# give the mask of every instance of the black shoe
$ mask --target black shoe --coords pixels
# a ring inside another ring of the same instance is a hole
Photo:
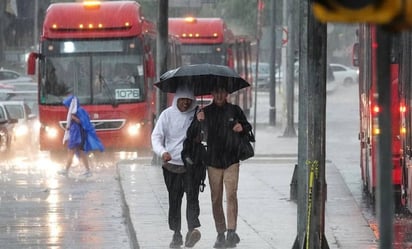
[[[215,245],[214,243],[214,248],[225,248],[225,234],[223,233],[219,233],[216,240]]]
[[[174,233],[172,240],[169,246],[171,248],[179,248],[183,245],[183,241],[182,236],[180,233]]]
[[[240,239],[238,235],[235,231],[231,230],[228,230],[225,246],[228,248],[232,248],[236,247],[236,246],[240,241]]]
[[[200,230],[194,229],[190,231],[189,230],[186,236],[185,245],[185,247],[191,248],[192,247],[200,240],[201,236]]]

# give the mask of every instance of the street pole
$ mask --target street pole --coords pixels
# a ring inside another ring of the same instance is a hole
[[[158,21],[157,25],[158,29],[158,37],[156,47],[157,45],[157,52],[156,56],[157,62],[156,68],[158,69],[157,72],[158,73],[157,78],[162,74],[167,71],[167,60],[168,38],[168,0],[159,0],[158,11]],[[163,110],[167,108],[167,93],[161,91],[156,89],[157,93],[156,94],[156,116],[158,117]],[[161,158],[153,153],[152,164],[156,166],[161,164]],[[154,87],[153,85],[148,87]]]
[[[298,142],[298,167],[297,171],[298,179],[304,179],[298,185],[298,234],[292,249],[329,249],[325,234],[325,206],[326,192],[325,169],[326,103],[326,86],[327,76],[326,72],[327,30],[326,24],[322,24],[317,21],[310,10],[310,5],[308,1],[300,1],[301,5],[301,16],[300,35],[301,33],[299,76],[299,141],[302,137],[305,143]],[[303,157],[300,153],[304,153],[307,158]],[[306,99],[305,103],[300,102]],[[301,197],[304,201],[299,201]],[[305,187],[299,186],[305,184]]]
[[[286,5],[284,7],[286,10],[286,16],[288,31],[287,53],[286,60],[286,111],[286,126],[283,135],[285,137],[296,137],[296,133],[294,125],[294,70],[295,48],[296,50],[295,41],[295,29],[297,25],[296,18],[299,16],[295,14],[295,0],[286,1]]]
[[[308,90],[309,94],[308,113],[308,160],[314,162],[318,162],[318,176],[314,182],[313,213],[309,215],[314,220],[311,220],[312,227],[311,228],[312,232],[306,236],[310,239],[305,242],[309,242],[316,248],[329,249],[325,234],[325,211],[326,191],[325,166],[326,114],[326,95],[327,73],[327,25],[316,20],[311,10],[308,16],[308,49],[308,82]]]
[[[157,24],[158,28],[157,51],[157,66],[159,74],[158,77],[162,74],[167,71],[167,60],[168,38],[168,0],[159,0],[158,17],[158,22]],[[166,108],[167,104],[167,94],[161,91],[157,91],[157,116]]]
[[[308,62],[307,56],[308,40],[308,28],[307,21],[308,23],[309,0],[301,0],[299,6],[299,37],[299,76],[298,74],[299,82],[299,102],[298,125],[298,163],[293,174],[297,179],[292,178],[292,182],[297,182],[296,186],[290,186],[292,187],[296,187],[296,191],[290,191],[292,192],[296,192],[297,208],[297,235],[292,248],[295,249],[302,249],[305,239],[305,233],[307,212],[306,205],[308,186],[308,167],[306,167],[306,160],[308,157],[308,153],[307,149],[308,145],[308,90],[308,86],[307,82],[308,76],[307,66]]]
[[[271,20],[270,25],[270,35],[271,39],[270,46],[270,64],[269,62],[270,69],[269,74],[270,72],[270,79],[271,85],[270,83],[269,100],[269,125],[276,126],[276,86],[277,82],[276,75],[276,53],[277,47],[276,26],[277,22],[276,21],[276,17],[278,12],[276,8],[278,7],[277,0],[271,0],[270,13]],[[280,70],[280,65],[278,65],[278,66]]]
[[[379,242],[379,248],[384,249],[389,249],[393,248],[392,242],[393,240],[393,226],[394,204],[392,177],[392,153],[391,142],[392,138],[391,125],[391,92],[390,67],[390,50],[391,52],[390,36],[388,32],[384,31],[382,27],[378,27],[377,32],[377,41],[378,45],[377,56],[377,66],[378,70],[377,75],[378,104],[380,108],[379,119],[379,129],[381,132],[378,136],[378,162],[377,205],[377,211],[380,237]]]
[[[7,2],[5,1],[1,1],[3,2],[0,2],[0,41],[0,63],[3,63],[5,47],[5,33],[4,31],[6,28],[7,19],[6,14],[6,6]]]
[[[261,4],[261,0],[257,0],[256,2],[257,6],[256,11],[257,9],[256,23],[257,27],[256,40],[256,53],[255,72],[255,82],[256,82],[254,90],[254,113],[253,118],[254,116],[253,123],[253,131],[256,135],[256,124],[257,104],[257,82],[258,76],[259,60],[260,48],[261,28],[261,10],[260,8]]]
[[[35,49],[38,42],[38,27],[39,5],[39,0],[34,0],[34,13],[33,17],[34,21],[33,34],[33,45]]]

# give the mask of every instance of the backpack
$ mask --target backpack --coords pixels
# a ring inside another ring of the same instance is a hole
[[[206,165],[203,160],[205,156],[206,152],[206,148],[202,143],[202,132],[201,125],[200,121],[198,121],[196,116],[198,107],[196,107],[194,117],[187,131],[186,138],[183,143],[183,149],[181,153],[181,157],[188,172],[193,171],[194,175],[194,181],[199,184],[201,193],[203,191],[205,186],[204,181],[206,177]]]

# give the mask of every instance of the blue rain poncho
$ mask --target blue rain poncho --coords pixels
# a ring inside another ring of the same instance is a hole
[[[68,107],[67,120],[67,124],[68,130],[66,129],[63,139],[63,144],[67,141],[69,149],[73,149],[82,146],[82,150],[86,152],[95,150],[104,151],[104,147],[97,135],[94,127],[90,121],[89,115],[85,109],[80,106],[78,98],[74,95],[70,95],[65,99],[63,101],[64,106]],[[71,115],[74,114],[80,119],[80,124],[73,121]]]

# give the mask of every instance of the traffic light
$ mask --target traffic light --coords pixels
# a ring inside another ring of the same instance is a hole
[[[403,10],[405,2],[409,2],[410,0],[402,1],[404,0],[312,0],[312,7],[315,17],[322,22],[364,22],[380,24],[388,24],[392,22],[400,15]]]

